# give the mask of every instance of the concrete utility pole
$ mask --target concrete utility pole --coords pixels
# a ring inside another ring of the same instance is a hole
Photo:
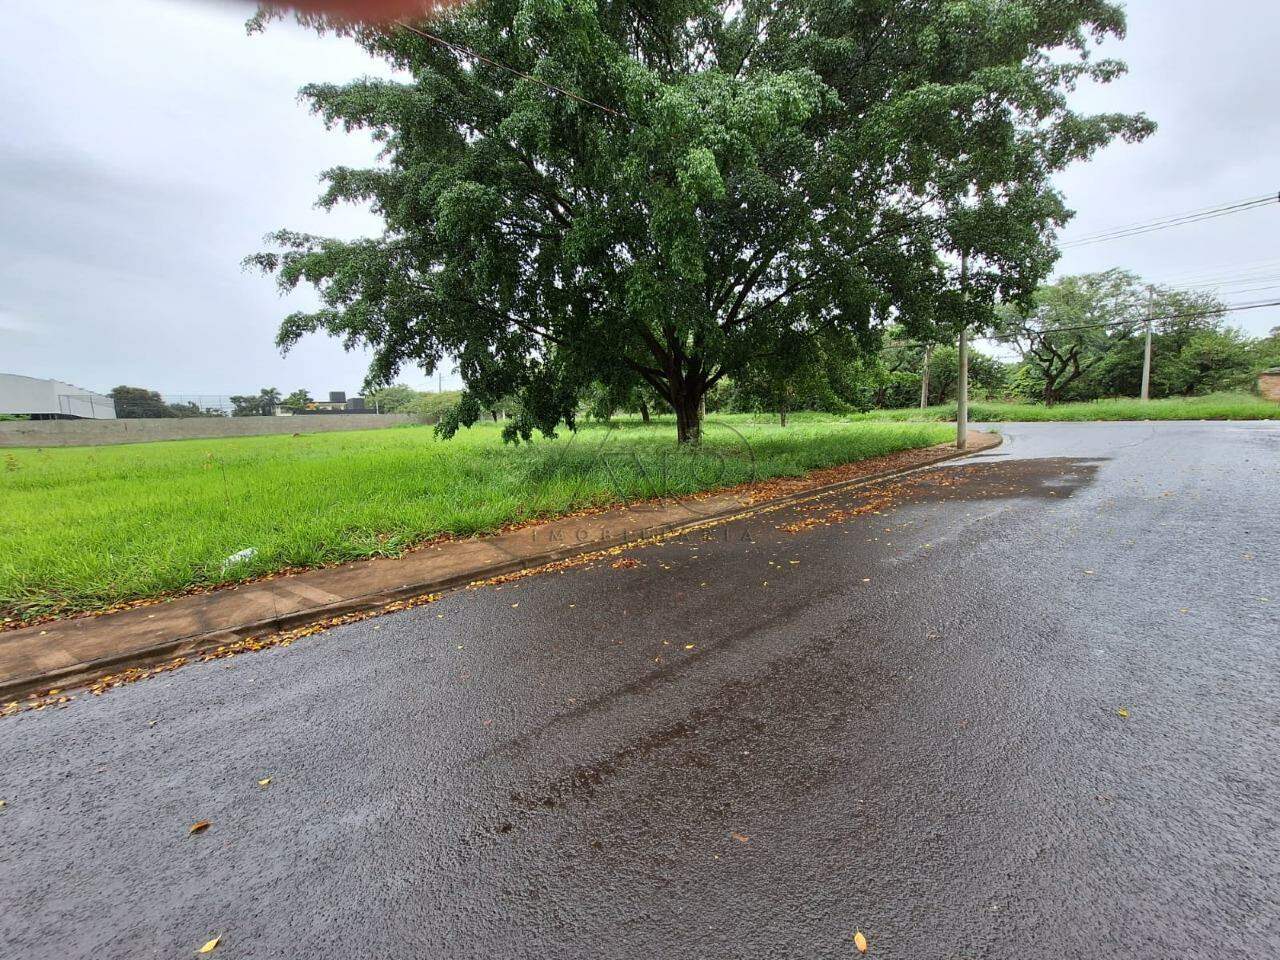
[[[957,436],[956,445],[958,450],[967,450],[968,398],[968,340],[967,325],[962,325],[959,336],[958,353],[957,416]],[[968,255],[966,250],[961,256],[961,275],[960,279],[962,296],[967,302]]]
[[[920,408],[923,409],[928,406],[929,388],[929,367],[931,359],[932,348],[932,344],[927,344],[925,348],[923,363]]]
[[[1141,393],[1141,400],[1146,403],[1150,398],[1150,385],[1152,354],[1152,323],[1154,315],[1155,293],[1154,287],[1149,287],[1149,303],[1148,316],[1145,326],[1145,343]]]

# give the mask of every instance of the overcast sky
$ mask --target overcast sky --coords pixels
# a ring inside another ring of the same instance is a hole
[[[375,152],[366,138],[328,131],[295,100],[300,85],[386,72],[352,44],[279,23],[250,38],[242,26],[251,6],[183,0],[84,0],[10,5],[0,51],[0,371],[61,379],[103,391],[123,382],[181,395],[255,392],[259,388],[357,391],[366,359],[323,337],[311,337],[282,359],[272,343],[278,320],[293,305],[279,298],[267,277],[242,272],[238,261],[261,247],[263,233],[282,226],[342,236],[372,232],[377,223],[359,210],[315,211],[318,172],[335,164],[368,164]],[[1132,0],[1129,39],[1103,49],[1130,62],[1131,75],[1110,87],[1079,92],[1076,103],[1084,110],[1145,110],[1160,123],[1160,131],[1142,146],[1117,145],[1061,177],[1060,184],[1078,215],[1065,238],[1280,191],[1280,118],[1274,62],[1280,43],[1280,6],[1269,0]],[[1127,267],[1154,281],[1248,278],[1221,291],[1227,302],[1280,298],[1280,289],[1262,290],[1271,278],[1280,286],[1280,210],[1280,204],[1222,220],[1067,252],[1060,273]],[[1280,324],[1280,308],[1237,315],[1232,321],[1255,334]],[[421,373],[408,373],[405,382],[427,388]]]

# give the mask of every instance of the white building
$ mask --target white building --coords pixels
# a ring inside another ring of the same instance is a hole
[[[35,378],[12,374],[0,374],[0,414],[93,419],[116,419],[114,403],[111,398],[62,381]]]

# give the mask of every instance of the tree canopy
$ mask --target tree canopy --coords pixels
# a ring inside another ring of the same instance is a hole
[[[1142,115],[1078,115],[1066,99],[1081,79],[1107,82],[1123,72],[1121,63],[1092,56],[1096,44],[1126,28],[1120,4],[1095,0],[808,0],[783,4],[753,0],[480,0],[424,25],[441,43],[402,27],[316,26],[346,32],[399,70],[398,78],[309,85],[302,94],[328,125],[369,131],[383,146],[382,163],[371,169],[330,169],[321,204],[366,203],[385,221],[381,235],[348,242],[284,230],[250,262],[276,275],[283,290],[311,283],[323,306],[286,317],[277,337],[284,348],[318,330],[373,350],[369,386],[390,384],[406,363],[431,370],[455,356],[467,391],[449,430],[504,396],[520,398],[507,435],[526,438],[568,422],[591,384],[646,384],[675,410],[680,440],[697,439],[702,398],[716,384],[785,354],[787,364],[824,355],[803,342],[816,337],[870,349],[875,329],[896,320],[914,337],[986,322],[996,301],[1024,302],[1053,266],[1053,232],[1070,216],[1049,178],[1117,137],[1138,140],[1154,128]],[[967,290],[961,295],[956,264],[960,251],[970,256]]]
[[[1113,270],[1102,273],[1066,277],[1040,289],[1026,306],[998,309],[997,331],[1011,338],[1026,366],[1024,379],[1047,405],[1062,399],[1093,399],[1106,396],[1134,396],[1140,392],[1146,320],[1153,317],[1153,345],[1152,396],[1192,395],[1247,385],[1265,340],[1254,343],[1222,320],[1226,308],[1213,293],[1148,285],[1129,271]]]

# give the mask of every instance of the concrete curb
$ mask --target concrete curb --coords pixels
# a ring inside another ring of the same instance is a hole
[[[785,496],[680,521],[663,522],[644,528],[640,537],[629,529],[624,534],[570,545],[475,568],[453,576],[418,582],[314,606],[284,615],[264,618],[225,628],[190,634],[111,656],[88,660],[61,668],[0,679],[0,702],[14,701],[53,688],[63,689],[84,685],[102,677],[128,669],[153,667],[180,657],[200,655],[230,643],[285,631],[346,615],[375,612],[397,602],[464,587],[475,582],[532,569],[560,561],[658,537],[666,537],[743,518],[932,468],[938,465],[998,448],[1004,440],[999,433],[970,434],[981,437],[980,445],[961,451],[943,451],[931,461],[802,490]],[[0,633],[0,646],[6,641]]]

